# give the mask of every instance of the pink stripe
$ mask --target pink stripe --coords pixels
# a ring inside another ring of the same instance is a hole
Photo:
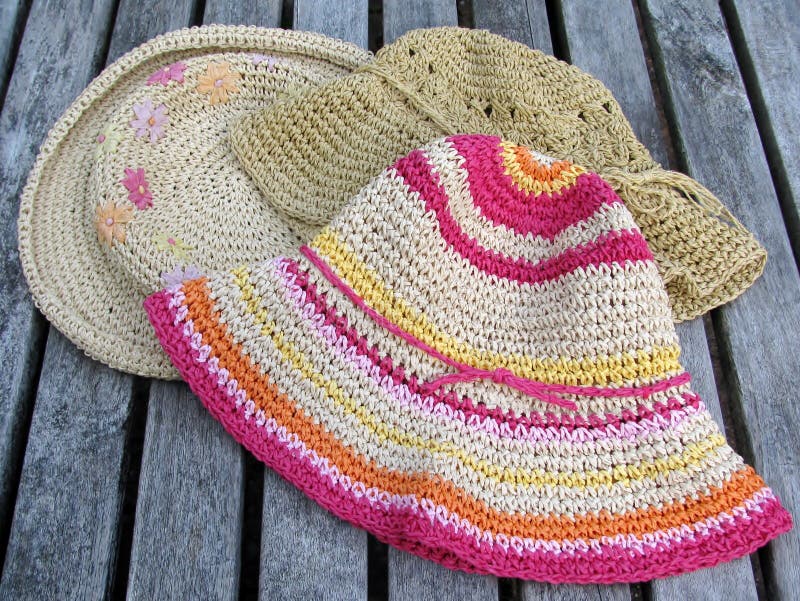
[[[654,393],[664,391],[689,382],[690,378],[688,371],[647,386],[633,387],[602,388],[590,386],[575,386],[559,384],[552,384],[518,377],[508,370],[483,370],[456,361],[439,352],[378,313],[373,309],[330,268],[310,247],[303,245],[300,251],[320,272],[333,285],[380,326],[431,356],[458,370],[461,374],[446,374],[423,386],[435,389],[442,385],[478,379],[491,379],[499,383],[510,385],[523,392],[540,400],[573,410],[578,410],[574,402],[556,397],[547,393],[603,397],[607,398],[631,396],[648,399]],[[527,383],[529,387],[525,387],[511,378]],[[495,378],[501,372],[502,378]]]
[[[482,411],[483,406],[473,407],[468,399],[459,402],[451,395],[422,395],[412,391],[407,380],[396,381],[391,376],[392,369],[381,368],[391,359],[387,357],[376,362],[367,355],[359,353],[357,341],[365,341],[354,329],[333,326],[339,319],[333,308],[328,306],[323,299],[297,285],[297,264],[285,259],[274,260],[275,275],[286,288],[285,298],[295,307],[295,315],[312,330],[331,352],[352,368],[361,372],[401,407],[412,408],[426,415],[434,415],[462,423],[468,428],[498,437],[531,442],[563,441],[577,444],[611,439],[635,441],[637,437],[670,429],[679,433],[687,421],[705,411],[705,405],[693,394],[686,392],[678,402],[680,408],[672,410],[663,405],[663,414],[657,410],[650,412],[651,418],[635,417],[635,421],[622,421],[616,426],[604,423],[593,427],[557,426],[537,427],[521,421],[512,429],[506,421]]]
[[[643,405],[624,410],[618,415],[609,413],[602,416],[595,414],[585,417],[579,414],[542,414],[535,411],[519,416],[512,411],[503,411],[500,407],[488,408],[484,405],[476,405],[467,397],[459,397],[452,392],[445,393],[425,391],[425,385],[387,355],[383,355],[352,327],[345,316],[338,313],[309,279],[309,272],[302,270],[296,262],[289,259],[281,258],[274,261],[286,287],[294,291],[294,303],[309,303],[324,325],[317,326],[315,319],[312,323],[322,331],[333,329],[344,348],[352,349],[353,360],[363,372],[378,381],[385,390],[396,389],[398,398],[406,402],[413,398],[419,399],[419,404],[429,412],[458,418],[469,425],[481,428],[495,435],[521,439],[532,437],[539,441],[548,439],[544,433],[552,433],[561,437],[578,441],[611,438],[630,438],[640,433],[647,423],[669,425],[687,412],[699,412],[705,407],[696,394],[687,391],[679,397],[672,397],[665,403],[657,402],[650,408]],[[304,312],[309,305],[303,305]]]
[[[626,549],[615,543],[616,538],[609,538],[605,546],[583,548],[561,541],[561,551],[555,552],[535,543],[532,550],[516,544],[513,537],[481,536],[480,542],[456,522],[456,518],[442,514],[428,501],[435,517],[419,511],[413,503],[391,504],[391,496],[343,480],[344,476],[324,458],[310,455],[301,439],[276,424],[245,417],[218,376],[208,372],[208,363],[197,363],[198,351],[191,349],[192,328],[176,319],[177,309],[169,307],[169,293],[159,292],[145,300],[146,310],[164,347],[187,382],[215,418],[219,420],[232,436],[266,464],[323,507],[358,527],[366,527],[381,540],[451,568],[490,574],[554,582],[606,583],[652,579],[710,566],[751,552],[791,527],[791,518],[776,500],[770,499],[759,508],[744,515],[735,513],[704,533],[689,534],[677,544],[647,543],[640,549]]]
[[[653,257],[645,240],[638,230],[615,231],[600,236],[592,242],[567,249],[560,254],[543,261],[533,263],[524,258],[512,258],[483,247],[460,228],[450,212],[448,197],[440,182],[438,173],[434,171],[423,152],[417,149],[394,164],[394,169],[404,180],[412,192],[417,192],[425,203],[426,209],[435,212],[443,239],[458,253],[473,265],[488,274],[522,283],[537,284],[554,280],[577,269],[614,263],[623,264],[627,261],[652,261]]]
[[[577,178],[573,185],[554,194],[541,193],[537,195],[521,190],[506,171],[502,154],[501,139],[493,136],[458,135],[450,137],[448,141],[464,159],[462,169],[466,172],[470,195],[474,204],[485,218],[495,225],[503,225],[521,235],[533,234],[552,241],[563,230],[590,217],[603,206],[622,203],[610,186],[594,173],[584,173]]]

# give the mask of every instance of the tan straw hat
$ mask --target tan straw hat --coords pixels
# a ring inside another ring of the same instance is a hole
[[[147,294],[199,270],[232,267],[242,262],[268,257],[299,244],[301,228],[285,219],[266,203],[231,151],[227,136],[230,123],[286,94],[318,86],[347,74],[370,59],[370,53],[355,46],[317,34],[250,27],[213,26],[176,31],[156,38],[127,54],[103,71],[67,110],[48,135],[23,192],[18,227],[21,260],[35,303],[50,321],[88,355],[115,368],[148,377],[178,377],[150,328],[142,303]]]
[[[622,197],[647,239],[665,281],[675,319],[679,321],[699,315],[738,296],[761,274],[767,252],[707,189],[686,175],[662,169],[636,138],[619,105],[602,83],[579,69],[523,45],[485,31],[450,28],[412,31],[378,52],[374,60],[350,76],[242,119],[231,131],[232,144],[244,167],[267,197],[280,212],[322,227],[341,206],[386,165],[418,146],[445,134],[476,133],[498,135],[542,152],[575,161],[600,174]]]

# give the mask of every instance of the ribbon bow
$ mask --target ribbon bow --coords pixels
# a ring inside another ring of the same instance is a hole
[[[590,386],[578,386],[547,383],[518,376],[508,369],[502,368],[487,370],[460,363],[445,355],[418,339],[375,311],[352,289],[309,247],[305,245],[300,248],[302,254],[335,286],[380,326],[431,356],[456,369],[455,373],[442,375],[422,386],[429,391],[433,391],[445,385],[491,379],[495,383],[509,386],[539,400],[571,410],[578,410],[575,402],[556,395],[578,395],[608,397],[627,396],[647,398],[652,394],[688,382],[691,378],[686,372],[650,385],[639,387],[602,388]]]

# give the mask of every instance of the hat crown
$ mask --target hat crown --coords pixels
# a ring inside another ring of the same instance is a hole
[[[599,385],[643,383],[680,371],[678,346],[667,297],[649,249],[627,208],[601,177],[567,161],[554,159],[493,136],[459,135],[440,139],[403,157],[369,184],[310,245],[336,275],[382,317],[454,361],[482,369],[506,368],[519,376],[553,383]]]
[[[400,83],[406,94],[414,95],[441,114],[436,120],[451,125],[443,134],[470,131],[497,135],[582,164],[594,170],[610,166],[625,167],[635,171],[655,166],[647,150],[636,138],[619,105],[607,88],[598,80],[576,67],[522,44],[484,30],[472,30],[454,27],[437,28],[412,30],[378,52],[375,61],[362,69],[387,75],[387,81]],[[576,140],[592,140],[592,144],[576,143]]]

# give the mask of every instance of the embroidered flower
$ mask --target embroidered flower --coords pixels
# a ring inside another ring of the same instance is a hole
[[[252,65],[257,66],[266,61],[267,63],[267,70],[270,72],[274,72],[275,68],[276,59],[272,56],[261,54],[252,54]]]
[[[163,127],[168,123],[167,110],[166,106],[162,104],[154,108],[151,99],[147,98],[140,104],[133,104],[133,110],[137,118],[130,121],[130,125],[136,129],[136,137],[139,138],[145,135],[149,134],[151,143],[155,143],[160,138],[164,135]]]
[[[124,244],[126,238],[125,225],[133,220],[133,208],[129,206],[119,206],[115,203],[110,201],[102,205],[96,206],[96,213],[95,224],[97,231],[99,240],[112,248],[114,240]]]
[[[185,281],[193,280],[202,277],[202,274],[196,266],[192,265],[185,266],[185,268],[179,265],[169,272],[162,272],[161,277],[166,286],[179,285]]]
[[[210,104],[214,105],[227,102],[231,93],[239,92],[236,82],[242,77],[239,73],[231,70],[228,62],[222,63],[210,63],[207,68],[207,74],[199,76],[199,83],[196,88],[199,93],[210,95]]]
[[[160,251],[170,251],[178,259],[182,261],[188,261],[190,251],[194,250],[194,248],[188,245],[181,239],[164,232],[160,232],[151,238]]]
[[[145,173],[143,168],[133,169],[125,168],[125,178],[119,180],[125,187],[129,191],[128,198],[139,210],[145,210],[153,205],[152,201],[153,197],[149,189],[149,183],[145,178]]]
[[[147,86],[155,85],[160,83],[164,86],[168,85],[170,81],[175,81],[179,83],[184,83],[184,72],[187,67],[183,62],[177,62],[166,66],[152,74],[147,81]]]
[[[98,135],[95,140],[96,144],[95,153],[96,157],[116,152],[118,146],[122,138],[122,134],[112,125],[107,125]]]

